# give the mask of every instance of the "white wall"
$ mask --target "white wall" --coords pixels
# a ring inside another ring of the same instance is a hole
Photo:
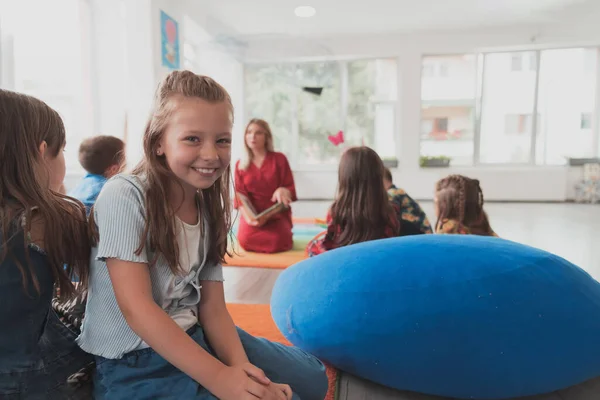
[[[194,0],[125,0],[125,18],[122,14],[117,2],[92,0],[93,48],[92,60],[94,85],[95,133],[121,135],[126,113],[128,126],[128,159],[130,167],[140,159],[142,137],[156,85],[167,72],[160,59],[160,9],[179,21],[180,37],[180,53],[183,49],[186,16],[209,32],[204,39],[197,72],[212,76],[227,88],[232,96],[236,113],[233,159],[240,158],[243,137],[243,68],[240,57],[247,62],[260,61],[318,59],[332,56],[345,58],[397,57],[399,70],[395,153],[400,165],[393,172],[396,182],[417,198],[430,199],[436,180],[450,173],[461,173],[481,179],[487,200],[564,200],[572,197],[572,182],[579,174],[564,168],[530,167],[473,167],[442,169],[419,169],[420,93],[421,57],[426,54],[448,54],[492,50],[513,50],[539,47],[600,45],[600,35],[593,18],[572,21],[566,20],[563,24],[532,28],[520,27],[449,33],[408,35],[404,34],[333,38],[271,39],[245,42],[243,52],[234,54],[219,46],[209,30],[214,23]],[[295,175],[299,197],[307,199],[332,199],[337,181],[335,171],[310,171],[296,170]]]
[[[5,89],[26,93],[44,101],[61,115],[66,129],[67,146],[65,150],[65,155],[67,168],[81,171],[77,158],[77,152],[80,139],[93,135],[95,120],[90,81],[91,71],[91,61],[88,44],[91,36],[91,7],[88,1],[65,0],[57,3],[38,1],[9,2],[5,1],[0,2],[0,19],[2,23],[0,34],[0,86]],[[31,14],[32,6],[36,12]]]
[[[310,41],[318,41],[326,51],[319,55],[313,51],[319,46],[307,46],[307,39],[257,41],[249,42],[246,54],[248,62],[258,62],[288,60],[313,60],[334,56],[342,58],[398,57],[399,72],[397,116],[400,122],[397,127],[396,154],[400,164],[393,172],[396,183],[406,189],[414,198],[431,199],[435,181],[449,173],[459,173],[480,179],[487,200],[550,201],[563,201],[573,196],[572,186],[579,173],[569,171],[568,167],[472,167],[441,169],[419,169],[419,149],[421,82],[421,57],[428,54],[452,54],[491,50],[495,51],[537,48],[600,45],[600,33],[592,18],[587,19],[577,16],[577,24],[567,20],[562,24],[536,28],[520,27],[437,34],[399,35],[385,35],[336,38],[314,38]],[[336,171],[310,171],[294,170],[299,197],[307,199],[332,199],[337,181]]]
[[[179,22],[181,68],[184,68],[184,43],[188,42],[195,45],[197,52],[193,65],[192,71],[196,73],[209,76],[222,85],[230,94],[234,108],[234,123],[232,153],[233,159],[239,158],[241,154],[243,127],[243,65],[235,56],[219,45],[211,34],[206,28],[210,22],[203,9],[195,4],[195,0],[153,0],[154,15],[153,23],[154,47],[158,53],[154,56],[155,64],[155,78],[157,83],[170,72],[167,68],[161,65],[160,50],[160,10],[164,11]]]
[[[155,58],[159,56],[160,47],[155,49],[152,33],[159,27],[157,8],[148,0],[123,0],[119,1],[91,0],[92,37],[91,42],[92,84],[94,96],[94,112],[95,116],[94,135],[102,134],[115,136],[126,139],[127,145],[126,149],[128,166],[133,167],[140,160],[143,131],[147,121],[156,84],[156,68]],[[81,173],[67,175],[65,186],[69,189],[80,177]]]
[[[243,112],[243,64],[235,55],[229,52],[219,44],[211,34],[203,27],[207,22],[201,13],[190,9],[185,19],[184,42],[192,47],[193,58],[189,59],[189,65],[183,67],[199,74],[210,76],[227,90],[231,97],[234,109],[234,119],[232,151],[232,159],[237,159],[241,157],[243,146],[242,140],[244,127]]]
[[[90,0],[91,37],[90,44],[90,58],[92,73],[90,79],[93,94],[94,120],[94,135],[102,134],[116,136],[126,140],[126,152],[128,168],[133,168],[141,159],[143,152],[142,145],[143,135],[150,113],[157,84],[168,71],[161,65],[160,30],[160,13],[161,9],[180,22],[180,35],[182,28],[183,13],[179,7],[184,1],[170,2],[166,0],[120,0],[116,1]],[[65,179],[65,187],[69,190],[75,186],[85,172],[69,170]]]
[[[91,60],[94,86],[95,119],[94,130],[96,134],[102,134],[123,137],[125,133],[126,108],[128,108],[126,71],[127,43],[128,31],[126,22],[127,8],[127,2],[123,2],[123,7],[115,6],[116,2],[108,2],[100,0],[91,0],[90,5],[90,15],[92,19]]]
[[[195,0],[122,0],[116,1],[90,0],[91,39],[89,60],[92,66],[91,78],[94,108],[94,135],[104,134],[127,138],[127,161],[129,167],[134,167],[142,157],[142,138],[150,112],[155,91],[159,82],[170,71],[161,63],[160,10],[164,11],[178,22],[180,43],[181,67],[183,68],[183,48],[186,32],[192,36],[185,24],[191,22],[200,27],[207,23],[203,10],[195,4]],[[211,45],[212,37],[208,35],[202,39],[206,45],[200,57],[199,69],[194,72],[211,76],[228,89],[234,103],[236,124],[234,135],[239,138],[243,129],[242,105],[243,101],[242,89],[243,67],[241,63],[222,49]],[[83,175],[83,171],[68,171],[65,183],[67,189],[72,188]],[[234,156],[239,158],[241,141],[235,140]]]

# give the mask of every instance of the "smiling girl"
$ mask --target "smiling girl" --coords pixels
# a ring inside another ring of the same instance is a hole
[[[95,395],[97,399],[232,399],[322,399],[328,387],[323,365],[315,358],[299,350],[255,338],[236,328],[225,306],[222,264],[226,252],[231,210],[229,197],[233,107],[228,93],[212,79],[185,71],[171,72],[159,86],[152,115],[144,135],[144,158],[131,175],[119,175],[107,183],[94,206],[92,223],[97,227],[96,245],[93,249],[89,295],[82,333],[78,340],[81,347],[96,356]]]

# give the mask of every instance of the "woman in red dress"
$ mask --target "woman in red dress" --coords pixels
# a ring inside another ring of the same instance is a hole
[[[236,163],[235,174],[235,191],[247,197],[254,207],[256,212],[260,213],[276,203],[282,203],[289,207],[290,203],[297,200],[293,176],[287,159],[284,154],[274,151],[272,134],[268,122],[258,119],[252,119],[247,126],[245,133],[245,141],[246,157]],[[238,240],[242,248],[248,251],[264,253],[275,253],[289,250],[293,247],[292,236],[292,216],[290,208],[272,217],[263,224],[251,222],[243,207],[240,207],[240,202],[237,195],[234,200],[234,207],[240,210],[242,215],[238,230]]]

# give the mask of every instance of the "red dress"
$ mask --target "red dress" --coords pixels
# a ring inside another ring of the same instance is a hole
[[[293,201],[297,200],[293,176],[287,159],[284,154],[277,152],[268,152],[260,168],[251,163],[246,170],[240,169],[238,160],[235,169],[235,191],[247,196],[258,214],[274,204],[271,199],[276,189],[283,187],[289,190]],[[275,253],[289,250],[293,247],[292,234],[292,217],[291,208],[274,216],[261,227],[251,226],[241,216],[238,231],[238,240],[241,246],[247,251],[266,253]],[[239,203],[236,195],[234,199],[234,207],[238,209]]]

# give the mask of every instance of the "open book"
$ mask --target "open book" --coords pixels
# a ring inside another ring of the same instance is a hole
[[[289,208],[282,203],[277,203],[258,214],[249,199],[244,195],[238,192],[236,194],[241,205],[244,209],[246,213],[251,222],[257,221],[259,224],[263,224],[275,215]]]

